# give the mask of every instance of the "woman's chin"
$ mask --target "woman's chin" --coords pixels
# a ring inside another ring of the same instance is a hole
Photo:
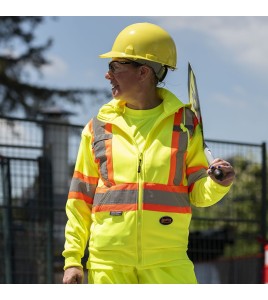
[[[112,89],[112,95],[114,99],[118,99],[119,98],[119,94],[120,94],[118,90],[116,89]]]

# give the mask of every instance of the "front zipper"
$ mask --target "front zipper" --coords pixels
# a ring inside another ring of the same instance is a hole
[[[142,215],[143,193],[143,181],[144,183],[143,160],[145,151],[148,146],[150,140],[153,133],[157,127],[163,120],[169,116],[170,115],[163,114],[155,123],[153,127],[147,136],[143,150],[143,152],[138,152],[137,173],[138,189],[137,206],[138,204],[137,211],[137,253],[138,265],[142,265]],[[122,126],[120,126],[121,131],[122,130],[126,132],[131,139],[138,150],[138,146],[135,140],[129,133],[128,127]],[[117,124],[114,123],[112,124],[118,126]]]
[[[139,156],[138,169],[138,173],[142,172],[141,171],[142,157],[142,153],[140,153]]]
[[[143,176],[142,169],[143,157],[143,153],[140,153],[138,159],[138,168],[137,172],[138,180],[138,197],[137,202],[138,200],[137,219],[137,250],[138,264],[141,265],[142,263],[142,233],[142,213],[143,193]]]
[[[138,200],[137,221],[137,248],[138,264],[142,266],[142,211],[143,197],[143,193],[144,171],[142,167],[143,165],[143,160],[145,152],[147,148],[152,135],[159,124],[168,116],[164,116],[162,115],[155,123],[153,127],[149,133],[148,134],[144,145],[143,152],[139,153],[138,162],[137,174],[138,176]]]

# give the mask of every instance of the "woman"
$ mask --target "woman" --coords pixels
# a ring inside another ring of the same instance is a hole
[[[129,26],[119,33],[110,52],[100,56],[104,58],[110,58],[109,69],[105,77],[111,83],[113,100],[101,108],[97,116],[91,120],[84,128],[66,208],[68,219],[65,232],[66,240],[63,254],[65,261],[63,283],[82,283],[84,274],[81,262],[88,240],[89,242],[88,279],[89,283],[197,283],[193,265],[187,255],[188,235],[191,216],[191,205],[205,207],[217,203],[229,190],[234,178],[234,170],[229,163],[221,159],[216,159],[209,168],[204,154],[202,136],[199,124],[192,111],[167,89],[157,87],[158,83],[163,81],[168,70],[176,69],[176,46],[169,34],[159,26],[148,23],[138,23]],[[212,170],[220,167],[224,175],[222,181],[216,180]]]

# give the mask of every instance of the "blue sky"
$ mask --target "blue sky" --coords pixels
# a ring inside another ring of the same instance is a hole
[[[87,87],[110,88],[109,82],[104,77],[107,67],[108,60],[98,58],[99,54],[109,51],[117,34],[127,25],[138,22],[150,22],[160,25],[170,33],[176,43],[178,52],[178,70],[169,73],[165,81],[165,86],[178,96],[183,102],[187,102],[187,65],[190,60],[196,75],[203,116],[205,138],[245,142],[260,143],[268,140],[267,122],[268,102],[267,96],[268,88],[268,61],[267,57],[268,49],[268,17],[218,17],[208,16],[190,17],[186,16],[176,17],[159,17],[155,16],[149,17],[144,16],[112,17],[107,16],[101,17],[77,17],[60,17],[55,21],[48,17],[36,32],[40,42],[49,37],[54,38],[54,44],[47,54],[53,63],[50,67],[44,68],[44,78],[40,82],[53,86],[64,87]],[[81,109],[77,109],[77,115],[71,118],[73,123],[84,124],[93,115],[97,113],[98,107],[88,101]]]
[[[229,16],[221,16],[221,6],[215,15],[207,16],[160,16],[108,16],[113,12],[108,10],[108,15],[98,16],[81,16],[69,16],[78,12],[73,9],[54,20],[50,17],[46,17],[46,21],[36,29],[36,35],[39,42],[44,42],[49,36],[54,40],[54,44],[47,53],[47,57],[52,61],[52,65],[43,69],[44,79],[38,79],[38,83],[55,87],[85,87],[110,88],[110,84],[104,77],[107,67],[108,60],[99,58],[98,55],[109,51],[118,33],[126,26],[138,22],[151,22],[161,26],[170,33],[176,43],[178,52],[178,70],[169,73],[165,80],[165,87],[169,89],[184,102],[188,102],[187,89],[187,65],[190,60],[196,75],[200,99],[202,104],[202,109],[205,137],[209,139],[226,140],[242,142],[259,143],[268,142],[267,124],[268,101],[267,97],[268,71],[268,17],[254,16],[250,17],[242,16],[235,16],[239,7]],[[91,117],[97,113],[99,107],[88,100],[79,108],[74,108],[77,114],[71,117],[71,122],[77,124],[85,124]],[[48,16],[57,14],[63,7],[57,7],[51,14],[44,13]],[[187,7],[188,11],[196,12],[197,6]],[[224,15],[226,11],[226,6],[222,6]],[[117,12],[117,6],[112,10]],[[73,107],[66,108],[73,111]],[[144,12],[149,11],[147,6]],[[136,10],[142,11],[135,6]]]

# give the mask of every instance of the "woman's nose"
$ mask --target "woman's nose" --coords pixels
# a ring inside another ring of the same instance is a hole
[[[111,79],[111,75],[109,70],[105,75],[105,79],[111,80],[109,79]]]

